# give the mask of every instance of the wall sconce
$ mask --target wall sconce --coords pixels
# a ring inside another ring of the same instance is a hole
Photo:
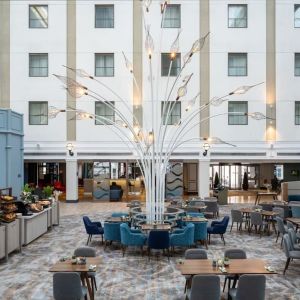
[[[203,151],[203,156],[207,156],[207,153],[210,148],[210,145],[208,143],[204,143],[203,145],[204,153]]]
[[[74,156],[74,151],[73,153],[74,145],[72,143],[68,143],[66,147],[68,151],[70,156]]]

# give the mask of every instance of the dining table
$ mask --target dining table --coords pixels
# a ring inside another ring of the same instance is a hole
[[[255,203],[255,205],[259,204],[261,198],[264,197],[272,197],[274,201],[275,200],[278,200],[277,193],[275,192],[257,192]]]
[[[141,226],[141,230],[144,231],[156,230],[160,230],[171,231],[171,225],[169,224],[142,224]]]
[[[186,216],[188,217],[184,217],[183,216],[182,221],[187,222],[195,223],[196,221],[196,223],[199,222],[208,222],[208,220],[206,218],[202,217],[190,217]]]
[[[182,275],[233,275],[252,274],[256,274],[273,275],[278,273],[274,270],[270,268],[265,260],[252,258],[248,258],[246,259],[231,259],[228,266],[225,266],[225,270],[217,266],[213,266],[213,260],[209,259],[185,259],[176,264]]]
[[[285,219],[285,220],[290,222],[294,225],[296,226],[296,231],[298,228],[299,226],[300,228],[300,218],[292,217],[288,218]]]
[[[73,264],[71,258],[56,262],[49,270],[49,272],[75,272],[80,273],[81,280],[83,285],[87,287],[90,300],[94,300],[94,292],[92,288],[91,283],[88,277],[88,272],[90,272],[90,265],[96,265],[96,270],[98,269],[101,262],[101,258],[99,257],[86,257],[86,263],[84,264]]]

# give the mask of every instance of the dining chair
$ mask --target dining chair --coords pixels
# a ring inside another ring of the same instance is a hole
[[[190,291],[186,297],[190,300],[220,300],[221,298],[220,284],[220,280],[219,276],[215,275],[195,275],[192,280],[191,290]]]
[[[229,290],[229,299],[234,300],[265,300],[266,276],[262,275],[241,275],[239,279],[239,283],[237,288],[233,288]]]
[[[95,248],[89,247],[78,247],[80,248],[76,248],[74,252],[74,256],[79,257],[96,257],[96,252]],[[93,291],[95,287],[96,291],[97,289],[96,277],[96,272],[88,272],[88,276],[91,280]]]
[[[263,220],[263,218],[260,212],[251,212],[250,215],[250,219],[249,234],[251,233],[253,225],[255,228],[255,232],[260,234],[260,238],[261,237],[263,228],[266,224]]]
[[[282,235],[281,241],[281,245],[282,247],[283,239],[283,235],[287,233],[288,233],[288,232],[285,226],[282,218],[278,216],[274,219],[276,219],[277,225],[277,231],[276,244],[281,233]]]
[[[205,214],[212,214],[213,219],[214,218],[217,218],[219,215],[219,207],[218,203],[216,199],[206,200],[206,199],[202,201],[204,202],[206,207],[205,212]]]
[[[79,300],[83,299],[83,298],[87,300],[87,288],[81,285],[81,281],[80,276],[77,272],[58,272],[53,274],[53,296],[55,300]]]
[[[121,242],[120,227],[121,223],[119,222],[105,222],[104,225],[104,230],[105,248],[109,242],[111,245],[113,241],[119,242]]]
[[[151,230],[148,237],[148,257],[150,261],[150,259],[151,249],[160,250],[167,250],[168,259],[169,261],[169,253],[170,241],[169,232],[164,230]]]
[[[226,249],[224,253],[224,257],[231,259],[246,259],[247,257],[246,253],[244,250],[240,249]],[[233,279],[233,288],[235,288],[235,286],[239,278],[239,276],[237,275],[227,275],[225,278],[224,284],[223,287],[223,292],[225,291],[226,283],[228,279],[228,291],[231,287],[231,282]]]
[[[289,221],[286,222],[287,226],[287,229],[291,229],[290,228],[294,230],[295,230],[297,238],[300,239],[300,234],[298,231],[297,233],[295,227],[293,223]]]
[[[294,251],[292,247],[290,238],[288,234],[284,234],[283,239],[283,246],[285,254],[287,259],[283,273],[283,276],[288,268],[289,264],[292,258],[293,259],[300,259],[300,251]]]
[[[230,232],[231,232],[235,222],[236,224],[237,222],[237,230],[241,230],[242,228],[243,221],[244,222],[246,222],[246,219],[243,218],[243,215],[241,211],[240,210],[236,210],[232,209],[231,212],[231,219],[232,223],[231,225]]]
[[[283,219],[284,219],[285,215],[284,210],[284,208],[280,207],[273,207],[272,211],[278,213],[278,216]]]
[[[170,234],[170,245],[172,248],[174,253],[175,247],[175,246],[182,247],[191,247],[194,243],[194,234],[195,226],[193,223],[189,223],[182,229],[178,229],[174,230],[172,234]]]
[[[88,239],[86,245],[88,245],[90,241],[91,242],[93,234],[94,235],[101,235],[102,241],[103,244],[103,238],[104,230],[102,226],[101,222],[92,222],[88,216],[83,216],[83,221],[85,226],[86,232],[88,235]]]
[[[298,241],[298,239],[296,233],[294,229],[290,228],[289,230],[288,228],[288,235],[289,235],[292,248],[292,250],[299,251],[300,249],[300,244],[296,242]]]
[[[298,204],[293,204],[292,206],[291,204],[292,217],[295,218],[300,218],[300,205]]]
[[[208,259],[207,252],[203,249],[187,249],[184,255],[185,259]],[[191,280],[193,276],[191,275],[185,275],[186,280],[184,292],[186,292],[189,287],[191,286]]]
[[[211,226],[210,225],[207,229],[208,238],[209,242],[210,245],[210,238],[211,234],[220,234],[222,240],[225,246],[225,240],[224,235],[226,232],[229,221],[229,216],[224,216],[224,218],[220,221],[212,221]]]

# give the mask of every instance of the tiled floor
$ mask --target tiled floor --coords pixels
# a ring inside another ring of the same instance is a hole
[[[76,204],[70,204],[62,203],[61,208],[62,217],[60,226],[56,227],[51,231],[24,248],[21,254],[17,253],[11,256],[8,263],[0,263],[0,300],[45,300],[52,299],[52,274],[48,272],[50,266],[63,256],[72,254],[75,248],[85,244],[87,238],[82,221],[82,215],[87,214],[94,220],[103,220],[114,211],[127,211],[126,203],[100,203],[83,202]],[[176,255],[170,259],[170,263],[165,257],[149,260],[138,252],[131,248],[123,258],[119,245],[115,245],[104,249],[99,238],[94,238],[90,246],[97,248],[97,254],[103,259],[100,269],[97,273],[97,281],[98,289],[95,299],[111,300],[128,299],[132,300],[139,299],[154,300],[158,299],[165,300],[175,300],[184,299],[184,278],[176,268],[176,260],[182,257],[183,252],[178,249]],[[293,261],[285,276],[281,275],[285,261],[285,257],[280,245],[275,243],[274,235],[260,237],[254,234],[250,235],[245,232],[237,232],[235,229],[225,235],[226,245],[225,247],[219,238],[214,236],[208,250],[209,257],[221,257],[225,249],[232,248],[243,248],[247,253],[248,257],[258,257],[266,260],[266,263],[276,268],[280,274],[267,276],[267,300],[300,300],[300,262]],[[228,215],[233,207],[248,206],[250,204],[232,204],[221,207],[221,216]]]

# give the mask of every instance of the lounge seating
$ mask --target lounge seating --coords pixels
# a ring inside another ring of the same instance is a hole
[[[206,249],[208,248],[207,245],[207,222],[195,222],[193,223],[195,227],[194,234],[194,239],[195,245],[198,241],[203,242],[203,243],[206,247]]]
[[[80,247],[76,249],[75,248],[74,255],[77,257],[96,257],[96,251],[94,248],[90,247]],[[96,272],[88,272],[88,276],[91,280],[93,291],[95,287],[96,291],[97,289],[97,285],[95,276],[96,274]]]
[[[104,231],[105,247],[106,247],[108,243],[112,244],[112,242],[121,242],[120,227],[121,223],[119,222],[113,223],[115,222],[105,222],[104,225]]]
[[[87,288],[81,285],[81,281],[80,276],[78,273],[74,272],[58,272],[53,274],[53,295],[55,300],[72,300],[76,299],[80,300],[84,298],[87,299]]]
[[[150,261],[150,259],[151,249],[160,250],[167,250],[168,259],[169,261],[169,252],[170,242],[169,233],[168,231],[158,230],[151,230],[148,237],[148,256]]]
[[[264,275],[241,275],[239,281],[238,288],[236,289],[230,289],[229,292],[229,299],[234,300],[265,300],[265,293],[266,279]]]
[[[247,257],[246,253],[244,250],[240,249],[226,249],[224,253],[224,257],[226,257],[230,259],[246,259]],[[235,286],[239,277],[238,275],[227,275],[225,278],[224,284],[223,287],[223,292],[225,291],[226,283],[228,279],[228,291],[231,287],[231,282],[233,279],[233,288],[235,288]]]
[[[290,238],[288,234],[285,234],[283,237],[283,246],[287,260],[285,266],[283,273],[284,275],[288,267],[291,260],[292,259],[300,259],[300,251],[297,251],[293,250],[291,243]]]
[[[89,235],[88,238],[86,245],[88,245],[90,241],[91,242],[93,234],[94,235],[101,235],[102,241],[103,244],[103,238],[104,230],[102,226],[101,222],[92,222],[87,216],[83,216],[83,221],[85,226],[86,232]]]
[[[215,275],[195,275],[192,280],[192,283],[190,292],[188,296],[186,297],[190,300],[220,300],[221,295],[220,288],[220,280],[219,276]]]
[[[170,246],[174,249],[175,246],[185,247],[189,247],[193,245],[194,243],[194,231],[195,227],[193,223],[188,223],[186,227],[183,229],[177,229],[173,231],[173,232],[170,236]]]
[[[222,240],[225,246],[225,242],[224,235],[226,231],[228,224],[229,220],[229,216],[225,216],[222,220],[223,221],[214,221],[212,222],[210,227],[207,228],[207,232],[209,241],[210,244],[210,235],[213,234],[218,234],[220,235]]]
[[[117,189],[115,190],[110,190],[110,201],[121,201],[123,195],[123,191],[122,189],[118,190]]]
[[[126,248],[129,246],[138,246],[142,249],[140,250],[143,251],[143,247],[145,243],[147,238],[140,230],[130,229],[128,225],[129,224],[123,223],[120,226],[121,243],[122,245],[123,257],[125,254]]]

